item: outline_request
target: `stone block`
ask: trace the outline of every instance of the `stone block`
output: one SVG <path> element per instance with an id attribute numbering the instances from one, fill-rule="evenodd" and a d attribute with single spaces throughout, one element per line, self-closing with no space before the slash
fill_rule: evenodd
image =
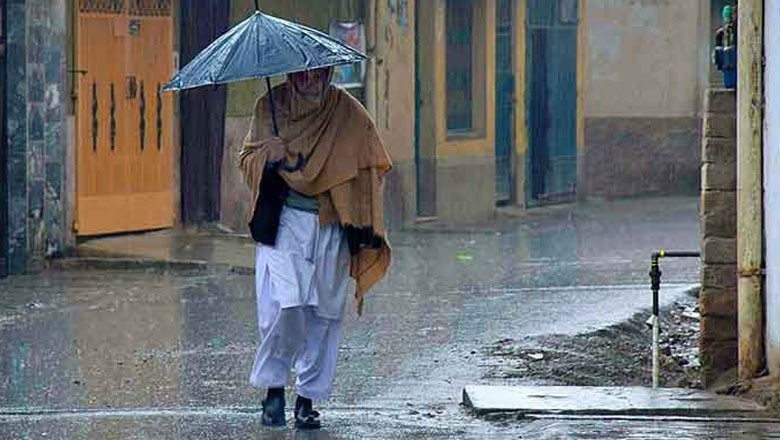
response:
<path id="1" fill-rule="evenodd" d="M 45 92 L 46 84 L 44 76 L 43 64 L 37 63 L 35 64 L 28 64 L 27 81 L 28 79 L 28 93 L 27 97 L 29 102 L 39 103 L 43 103 L 45 99 Z"/>
<path id="2" fill-rule="evenodd" d="M 736 117 L 733 115 L 711 114 L 707 113 L 704 119 L 704 130 L 703 137 L 735 139 L 736 137 Z"/>
<path id="3" fill-rule="evenodd" d="M 737 105 L 736 102 L 736 91 L 728 89 L 708 89 L 705 98 L 705 111 L 712 113 L 731 114 L 735 114 Z"/>
<path id="4" fill-rule="evenodd" d="M 26 6 L 24 0 L 20 1 L 8 1 L 7 10 L 7 16 L 6 20 L 7 26 L 7 36 L 9 41 L 24 41 L 26 38 L 26 32 L 27 28 L 26 23 Z M 9 60 L 9 65 L 11 64 Z"/>
<path id="5" fill-rule="evenodd" d="M 28 120 L 29 124 L 28 129 L 28 137 L 29 141 L 43 141 L 45 136 L 45 111 L 43 103 L 31 103 L 29 106 L 29 116 Z"/>
<path id="6" fill-rule="evenodd" d="M 45 152 L 47 160 L 52 161 L 63 161 L 65 152 L 65 143 L 63 133 L 63 124 L 59 122 L 50 122 L 45 125 L 44 136 Z"/>
<path id="7" fill-rule="evenodd" d="M 702 256 L 702 262 L 705 264 L 709 264 L 713 263 L 718 264 L 736 264 L 736 238 L 705 237 L 702 247 L 703 251 Z"/>
<path id="8" fill-rule="evenodd" d="M 28 63 L 40 64 L 43 60 L 44 36 L 46 32 L 45 26 L 41 25 L 32 25 L 28 27 L 27 34 L 28 56 Z"/>
<path id="9" fill-rule="evenodd" d="M 732 238 L 736 237 L 736 223 L 737 219 L 736 210 L 736 191 L 704 191 L 701 195 L 701 214 L 700 219 L 701 233 L 703 237 L 712 236 L 726 238 Z"/>
<path id="10" fill-rule="evenodd" d="M 734 289 L 737 285 L 737 273 L 736 264 L 703 264 L 701 268 L 701 278 L 702 286 L 706 288 L 717 288 L 722 289 L 729 288 Z"/>
<path id="11" fill-rule="evenodd" d="M 736 139 L 731 139 L 707 137 L 708 138 L 703 138 L 702 147 L 702 162 L 709 163 L 716 163 L 725 165 L 732 164 L 736 170 Z"/>
<path id="12" fill-rule="evenodd" d="M 43 60 L 45 79 L 48 84 L 55 84 L 60 82 L 63 75 L 63 53 L 62 46 L 53 44 L 51 45 L 47 45 L 44 49 Z"/>
<path id="13" fill-rule="evenodd" d="M 713 318 L 727 318 L 734 319 L 736 316 L 737 299 L 736 288 L 725 288 L 703 287 L 699 299 L 700 312 L 702 317 Z"/>
<path id="14" fill-rule="evenodd" d="M 718 342 L 706 341 L 700 340 L 700 355 L 702 380 L 705 387 L 712 385 L 722 374 L 734 368 L 737 364 L 737 359 L 738 345 L 737 341 Z"/>
<path id="15" fill-rule="evenodd" d="M 716 342 L 737 341 L 737 317 L 735 313 L 733 316 L 702 316 L 700 327 L 702 341 L 707 342 Z"/>
<path id="16" fill-rule="evenodd" d="M 737 178 L 736 173 L 736 168 L 719 164 L 707 163 L 703 163 L 701 171 L 702 175 L 701 182 L 702 189 L 707 190 L 734 191 L 736 190 L 736 182 Z"/>
<path id="17" fill-rule="evenodd" d="M 27 180 L 43 180 L 45 177 L 45 163 L 44 146 L 43 142 L 31 142 L 28 143 L 29 152 L 28 161 L 28 171 Z"/>

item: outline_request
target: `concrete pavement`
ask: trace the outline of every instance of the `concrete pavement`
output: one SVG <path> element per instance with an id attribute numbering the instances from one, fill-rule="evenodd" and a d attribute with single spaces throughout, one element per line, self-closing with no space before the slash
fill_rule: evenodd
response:
<path id="1" fill-rule="evenodd" d="M 389 277 L 368 296 L 365 317 L 358 319 L 350 306 L 345 322 L 333 399 L 322 406 L 326 428 L 317 438 L 545 438 L 539 429 L 558 438 L 609 432 L 611 422 L 494 421 L 478 419 L 459 404 L 462 389 L 470 384 L 530 385 L 521 379 L 506 380 L 484 379 L 487 345 L 497 340 L 554 333 L 574 334 L 614 324 L 650 306 L 647 272 L 649 253 L 660 248 L 695 249 L 698 245 L 696 199 L 664 199 L 564 206 L 461 230 L 409 231 L 391 232 L 396 257 Z M 9 438 L 281 438 L 299 438 L 291 431 L 269 432 L 260 427 L 257 413 L 262 394 L 248 385 L 247 378 L 258 340 L 253 281 L 251 275 L 253 244 L 246 238 L 220 235 L 162 232 L 85 242 L 80 252 L 93 260 L 71 260 L 65 269 L 0 281 L 0 431 Z M 665 267 L 662 299 L 667 305 L 699 280 L 696 262 L 682 261 Z M 676 425 L 653 424 L 653 438 L 689 438 L 712 429 L 708 425 L 682 421 Z M 618 422 L 615 439 L 629 427 L 644 426 L 649 422 Z M 167 263 L 135 263 L 160 259 Z M 722 432 L 735 432 L 729 424 Z M 680 436 L 672 428 L 692 435 Z"/>

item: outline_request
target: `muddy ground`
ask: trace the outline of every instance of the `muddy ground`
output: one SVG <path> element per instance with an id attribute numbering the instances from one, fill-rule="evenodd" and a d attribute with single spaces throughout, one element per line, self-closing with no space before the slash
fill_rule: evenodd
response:
<path id="1" fill-rule="evenodd" d="M 572 336 L 564 335 L 552 335 L 516 340 L 500 340 L 487 348 L 492 360 L 486 378 L 511 378 L 560 385 L 593 386 L 648 386 L 652 384 L 651 355 L 652 332 L 646 324 L 650 312 L 643 312 L 635 315 L 628 321 L 600 330 Z M 661 386 L 701 388 L 698 353 L 699 319 L 697 298 L 691 293 L 661 311 Z"/>

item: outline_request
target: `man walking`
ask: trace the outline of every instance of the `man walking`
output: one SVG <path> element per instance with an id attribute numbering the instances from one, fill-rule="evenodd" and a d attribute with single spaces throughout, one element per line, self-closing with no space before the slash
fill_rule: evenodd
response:
<path id="1" fill-rule="evenodd" d="M 384 277 L 390 263 L 390 251 L 383 225 L 383 180 L 392 167 L 389 157 L 369 115 L 356 99 L 330 84 L 333 68 L 323 68 L 288 75 L 287 82 L 271 90 L 273 99 L 262 98 L 258 100 L 251 126 L 239 156 L 239 166 L 253 195 L 250 229 L 256 242 L 256 282 L 259 329 L 263 339 L 256 356 L 250 379 L 252 385 L 268 389 L 263 405 L 263 425 L 284 426 L 285 389 L 292 368 L 296 373 L 295 425 L 303 430 L 320 428 L 319 413 L 313 410 L 313 402 L 328 399 L 334 378 L 342 320 L 351 277 L 355 283 L 355 299 L 360 314 L 364 294 Z"/>

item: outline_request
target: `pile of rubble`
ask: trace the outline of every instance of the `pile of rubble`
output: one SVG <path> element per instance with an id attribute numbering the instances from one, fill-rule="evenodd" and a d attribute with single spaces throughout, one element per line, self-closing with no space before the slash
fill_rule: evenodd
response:
<path id="1" fill-rule="evenodd" d="M 509 339 L 498 341 L 486 348 L 489 355 L 486 377 L 491 378 L 513 379 L 554 384 L 588 386 L 649 386 L 651 382 L 651 332 L 646 323 L 647 313 L 640 313 L 625 322 L 597 331 L 572 336 L 564 335 L 552 335 L 519 340 Z M 698 342 L 700 329 L 697 298 L 687 296 L 661 311 L 661 385 L 667 387 L 701 388 Z"/>

